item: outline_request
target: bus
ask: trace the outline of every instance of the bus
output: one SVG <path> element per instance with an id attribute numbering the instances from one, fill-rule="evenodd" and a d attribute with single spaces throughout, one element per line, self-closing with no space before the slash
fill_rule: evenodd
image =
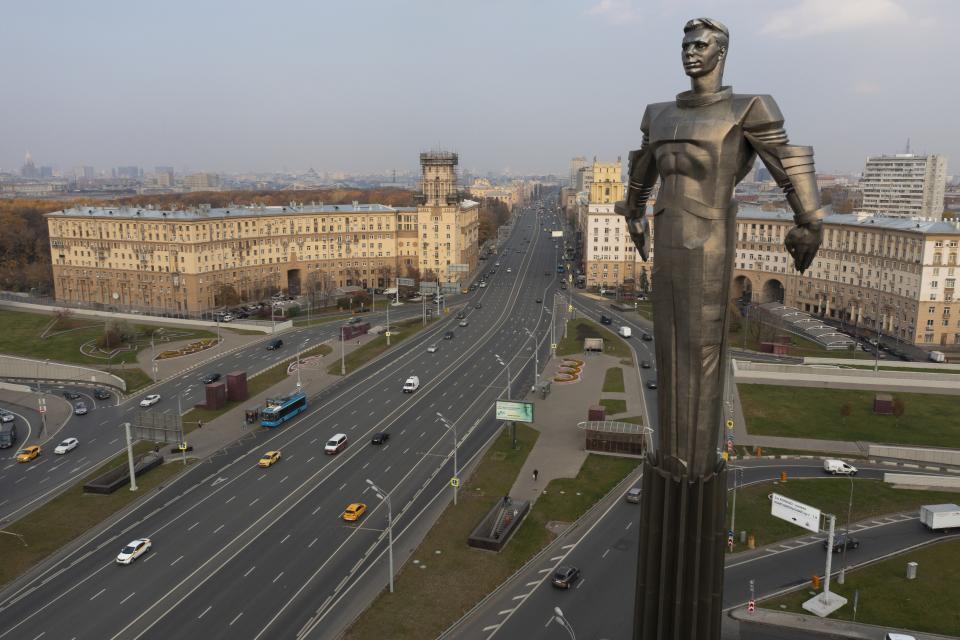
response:
<path id="1" fill-rule="evenodd" d="M 277 427 L 307 409 L 307 400 L 305 395 L 301 390 L 290 395 L 276 398 L 268 398 L 266 402 L 266 406 L 261 412 L 261 426 L 268 427 Z"/>

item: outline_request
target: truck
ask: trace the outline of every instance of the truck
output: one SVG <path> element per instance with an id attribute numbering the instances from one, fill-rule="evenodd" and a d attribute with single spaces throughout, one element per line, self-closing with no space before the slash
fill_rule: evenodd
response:
<path id="1" fill-rule="evenodd" d="M 946 358 L 945 354 L 940 351 L 931 351 L 928 356 L 930 361 L 937 363 L 941 363 L 945 362 Z"/>
<path id="2" fill-rule="evenodd" d="M 933 531 L 940 531 L 946 533 L 955 528 L 960 528 L 960 505 L 949 503 L 944 504 L 926 505 L 920 507 L 920 522 Z"/>
<path id="3" fill-rule="evenodd" d="M 825 459 L 823 463 L 823 468 L 825 472 L 835 475 L 855 475 L 857 472 L 857 468 L 841 460 L 835 459 Z"/>
<path id="4" fill-rule="evenodd" d="M 5 422 L 0 424 L 0 448 L 8 448 L 13 446 L 16 441 L 17 435 L 15 422 Z"/>
<path id="5" fill-rule="evenodd" d="M 620 326 L 618 330 L 619 335 L 624 338 L 630 338 L 632 334 L 632 329 L 627 326 Z"/>

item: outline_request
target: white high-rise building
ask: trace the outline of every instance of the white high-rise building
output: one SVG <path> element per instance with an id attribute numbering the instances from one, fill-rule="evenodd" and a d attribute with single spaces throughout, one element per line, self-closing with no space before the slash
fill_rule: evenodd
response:
<path id="1" fill-rule="evenodd" d="M 942 219 L 946 179 L 946 157 L 938 155 L 897 154 L 868 157 L 861 184 L 863 195 L 862 211 L 878 215 L 894 217 L 918 217 Z"/>

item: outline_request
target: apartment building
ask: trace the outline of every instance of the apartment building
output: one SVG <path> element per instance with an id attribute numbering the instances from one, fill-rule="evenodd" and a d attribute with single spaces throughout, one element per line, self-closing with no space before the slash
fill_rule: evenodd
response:
<path id="1" fill-rule="evenodd" d="M 943 213 L 946 178 L 946 157 L 937 155 L 918 155 L 904 154 L 874 156 L 867 159 L 861 183 L 863 198 L 861 210 L 871 214 L 893 217 L 922 217 L 940 219 Z"/>

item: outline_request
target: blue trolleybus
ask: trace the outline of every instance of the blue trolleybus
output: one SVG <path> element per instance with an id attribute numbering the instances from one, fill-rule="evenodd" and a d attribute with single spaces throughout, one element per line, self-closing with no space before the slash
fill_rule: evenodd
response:
<path id="1" fill-rule="evenodd" d="M 287 396 L 267 399 L 266 406 L 261 412 L 261 425 L 265 427 L 277 427 L 307 409 L 307 400 L 304 393 L 299 391 Z"/>

